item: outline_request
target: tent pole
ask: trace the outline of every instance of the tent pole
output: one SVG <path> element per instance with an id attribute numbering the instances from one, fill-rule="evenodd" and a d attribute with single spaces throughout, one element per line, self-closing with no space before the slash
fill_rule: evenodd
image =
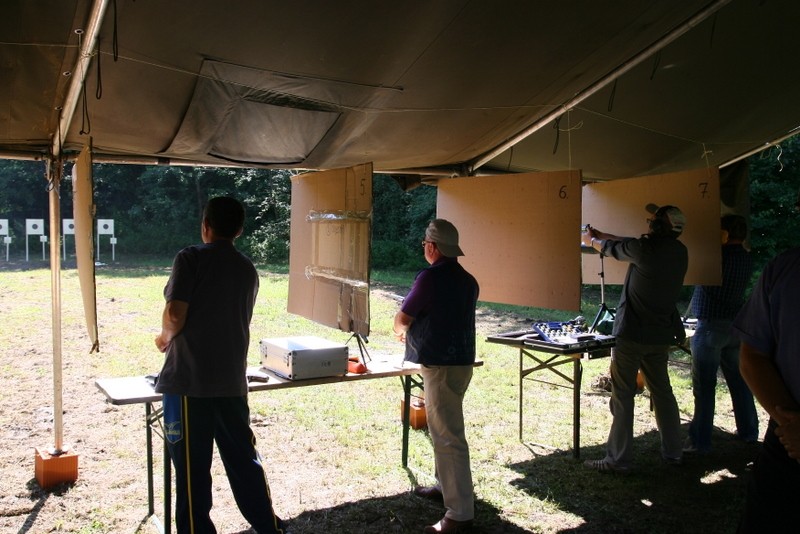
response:
<path id="1" fill-rule="evenodd" d="M 800 127 L 796 127 L 786 134 L 776 139 L 769 141 L 758 147 L 719 165 L 720 169 L 734 164 L 740 161 L 778 144 L 800 133 Z"/>
<path id="2" fill-rule="evenodd" d="M 60 243 L 60 189 L 62 170 L 61 160 L 52 157 L 47 163 L 47 175 L 49 194 L 50 259 L 51 275 L 52 331 L 53 353 L 53 385 L 54 401 L 53 405 L 54 437 L 54 447 L 50 454 L 57 455 L 63 453 L 63 389 L 62 366 L 62 335 L 61 312 L 61 266 Z"/>
<path id="3" fill-rule="evenodd" d="M 41 489 L 47 489 L 57 484 L 74 482 L 78 475 L 78 456 L 70 451 L 63 445 L 62 360 L 61 295 L 61 261 L 59 240 L 60 228 L 60 206 L 59 191 L 63 170 L 63 160 L 51 155 L 46 162 L 46 178 L 48 182 L 49 202 L 51 282 L 53 361 L 53 389 L 54 393 L 53 412 L 54 446 L 46 451 L 37 448 L 35 456 L 35 477 Z"/>
<path id="4" fill-rule="evenodd" d="M 68 132 L 85 80 L 97 41 L 108 0 L 97 0 L 93 3 L 86 29 L 75 29 L 76 33 L 83 36 L 75 67 L 62 108 L 57 133 L 53 137 L 50 157 L 47 162 L 47 178 L 49 185 L 50 245 L 52 318 L 54 407 L 53 405 L 54 427 L 54 455 L 63 453 L 63 403 L 61 306 L 60 237 L 60 207 L 59 192 L 62 174 L 62 143 Z"/>
<path id="5" fill-rule="evenodd" d="M 93 4 L 86 29 L 75 29 L 79 35 L 83 35 L 81 48 L 76 62 L 65 99 L 63 104 L 57 132 L 53 137 L 51 152 L 56 158 L 61 155 L 61 145 L 68 132 L 84 83 L 97 41 L 102 21 L 108 4 L 108 0 L 96 0 Z"/>
<path id="6" fill-rule="evenodd" d="M 533 123 L 522 131 L 483 155 L 470 162 L 470 174 L 506 150 L 522 141 L 551 122 L 616 80 L 618 78 L 653 55 L 715 13 L 732 0 L 717 0 L 708 5 L 685 22 L 665 35 L 647 48 L 641 51 L 599 80 Z"/>

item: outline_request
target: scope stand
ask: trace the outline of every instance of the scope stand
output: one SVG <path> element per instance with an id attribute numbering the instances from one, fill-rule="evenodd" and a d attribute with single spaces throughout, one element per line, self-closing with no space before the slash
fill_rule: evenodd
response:
<path id="1" fill-rule="evenodd" d="M 605 299 L 605 286 L 604 259 L 605 255 L 602 253 L 599 254 L 601 271 L 597 274 L 600 276 L 601 304 L 597 314 L 588 332 L 595 332 L 599 323 L 607 312 L 613 319 L 615 315 L 615 312 L 607 306 Z"/>
<path id="2" fill-rule="evenodd" d="M 346 344 L 349 344 L 350 340 L 354 338 L 356 339 L 360 354 L 361 363 L 362 363 L 366 366 L 368 361 L 371 361 L 371 358 L 366 347 L 366 343 L 369 341 L 365 337 L 360 334 L 353 332 L 351 336 L 348 340 Z"/>

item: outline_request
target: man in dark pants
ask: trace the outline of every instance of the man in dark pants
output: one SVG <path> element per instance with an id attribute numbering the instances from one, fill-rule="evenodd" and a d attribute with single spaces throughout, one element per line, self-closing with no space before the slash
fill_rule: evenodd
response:
<path id="1" fill-rule="evenodd" d="M 586 467 L 605 473 L 629 472 L 633 465 L 633 441 L 634 399 L 637 389 L 637 373 L 641 369 L 653 403 L 656 420 L 661 436 L 661 454 L 665 463 L 674 465 L 682 463 L 682 446 L 680 434 L 680 416 L 668 373 L 668 355 L 670 346 L 685 339 L 685 333 L 676 305 L 688 265 L 688 250 L 678 239 L 685 226 L 685 216 L 676 206 L 657 207 L 651 204 L 645 208 L 653 214 L 649 221 L 649 232 L 638 238 L 622 238 L 590 228 L 582 234 L 582 243 L 618 260 L 629 264 L 616 314 L 612 333 L 616 336 L 616 345 L 612 353 L 611 369 L 612 387 L 610 408 L 613 418 L 604 458 L 585 462 Z"/>
<path id="2" fill-rule="evenodd" d="M 167 353 L 155 390 L 163 394 L 165 436 L 175 469 L 176 483 L 176 525 L 179 533 L 194 534 L 217 533 L 209 515 L 212 506 L 211 467 L 213 448 L 215 440 L 237 504 L 245 518 L 259 534 L 285 533 L 283 522 L 274 514 L 269 487 L 249 422 L 246 371 L 250 324 L 259 284 L 257 271 L 250 260 L 236 250 L 233 242 L 243 231 L 244 207 L 230 196 L 210 199 L 204 211 L 201 230 L 203 244 L 188 247 L 180 251 L 174 259 L 172 272 L 164 291 L 166 303 L 162 318 L 162 329 L 155 342 L 159 350 Z"/>
<path id="3" fill-rule="evenodd" d="M 475 311 L 479 290 L 476 280 L 456 261 L 463 253 L 459 246 L 458 232 L 451 222 L 441 219 L 436 219 L 428 225 L 422 244 L 426 261 L 431 265 L 419 273 L 408 295 L 394 318 L 394 334 L 406 343 L 405 359 L 422 365 L 421 373 L 424 385 L 427 422 L 434 450 L 436 486 L 415 488 L 415 493 L 420 496 L 443 502 L 446 509 L 444 517 L 438 523 L 424 527 L 424 533 L 454 533 L 470 527 L 474 518 L 474 498 L 468 445 L 465 434 L 463 400 L 472 376 L 475 359 Z"/>

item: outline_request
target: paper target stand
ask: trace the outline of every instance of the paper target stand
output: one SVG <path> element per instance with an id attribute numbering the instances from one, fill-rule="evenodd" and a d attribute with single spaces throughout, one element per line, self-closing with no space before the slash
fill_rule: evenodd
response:
<path id="1" fill-rule="evenodd" d="M 62 219 L 62 236 L 61 240 L 62 244 L 62 257 L 65 262 L 66 260 L 66 235 L 75 235 L 75 228 L 74 219 Z"/>
<path id="2" fill-rule="evenodd" d="M 48 241 L 47 235 L 45 235 L 44 228 L 44 219 L 26 219 L 26 262 L 29 261 L 29 236 L 39 236 L 39 240 L 42 245 L 42 260 L 46 260 L 46 245 Z"/>
<path id="3" fill-rule="evenodd" d="M 111 235 L 110 242 L 112 249 L 112 261 L 115 261 L 115 246 L 117 242 L 116 237 L 114 237 L 114 219 L 99 219 L 97 222 L 97 236 L 96 245 L 97 249 L 96 256 L 96 260 L 99 260 L 100 252 L 100 235 Z M 66 235 L 75 235 L 75 226 L 74 219 L 62 219 L 62 255 L 64 260 L 66 260 Z"/>
<path id="4" fill-rule="evenodd" d="M 9 227 L 7 219 L 0 219 L 0 233 L 3 237 L 3 241 L 5 245 L 6 255 L 6 261 L 9 262 L 9 246 L 13 239 L 9 235 Z"/>
<path id="5" fill-rule="evenodd" d="M 95 260 L 99 262 L 100 256 L 100 235 L 110 235 L 110 242 L 112 249 L 112 261 L 115 261 L 115 246 L 117 242 L 114 232 L 114 219 L 97 219 L 97 251 Z"/>

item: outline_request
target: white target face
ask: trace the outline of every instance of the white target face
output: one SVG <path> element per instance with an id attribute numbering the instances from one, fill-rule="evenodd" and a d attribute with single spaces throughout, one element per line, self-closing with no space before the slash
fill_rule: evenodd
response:
<path id="1" fill-rule="evenodd" d="M 0 219 L 0 235 L 6 236 L 9 235 L 8 220 L 6 219 Z"/>
<path id="2" fill-rule="evenodd" d="M 97 224 L 97 233 L 100 235 L 114 235 L 114 219 L 98 219 Z"/>
<path id="3" fill-rule="evenodd" d="M 62 219 L 62 235 L 75 235 L 75 225 L 73 219 Z"/>
<path id="4" fill-rule="evenodd" d="M 26 235 L 44 235 L 44 219 L 26 219 Z"/>

